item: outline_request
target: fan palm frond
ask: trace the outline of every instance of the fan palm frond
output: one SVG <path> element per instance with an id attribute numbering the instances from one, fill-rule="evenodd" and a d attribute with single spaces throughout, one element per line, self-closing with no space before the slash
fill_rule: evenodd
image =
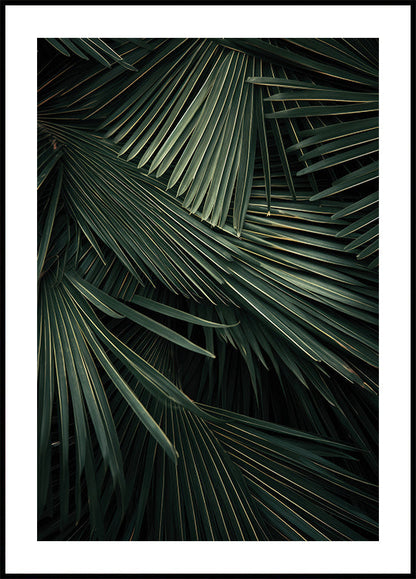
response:
<path id="1" fill-rule="evenodd" d="M 49 39 L 39 42 L 38 166 L 38 218 L 39 538 L 110 540 L 365 540 L 377 537 L 377 335 L 378 139 L 377 42 L 370 39 Z"/>

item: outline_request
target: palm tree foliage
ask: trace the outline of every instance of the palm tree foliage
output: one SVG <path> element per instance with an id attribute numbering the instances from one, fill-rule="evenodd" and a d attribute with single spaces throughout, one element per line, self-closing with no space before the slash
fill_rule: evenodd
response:
<path id="1" fill-rule="evenodd" d="M 367 39 L 48 39 L 39 41 L 38 108 L 38 356 L 39 394 L 38 441 L 39 539 L 84 540 L 373 540 L 377 538 L 377 330 L 378 142 L 377 41 Z"/>

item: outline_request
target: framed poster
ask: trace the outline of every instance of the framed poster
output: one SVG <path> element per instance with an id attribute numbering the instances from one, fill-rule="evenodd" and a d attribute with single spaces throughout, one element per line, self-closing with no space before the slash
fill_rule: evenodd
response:
<path id="1" fill-rule="evenodd" d="M 195 574 L 357 574 L 410 572 L 410 316 L 410 5 L 118 6 L 6 6 L 6 250 L 7 344 L 6 403 L 6 573 Z M 33 194 L 34 175 L 38 184 L 37 200 Z"/>

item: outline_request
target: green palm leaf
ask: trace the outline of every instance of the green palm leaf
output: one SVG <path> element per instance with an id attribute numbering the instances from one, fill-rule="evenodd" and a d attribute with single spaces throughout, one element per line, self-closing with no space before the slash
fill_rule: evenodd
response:
<path id="1" fill-rule="evenodd" d="M 38 131 L 38 502 L 40 539 L 103 540 L 367 540 L 377 538 L 378 194 L 378 133 L 377 42 L 363 39 L 70 39 L 40 40 Z"/>

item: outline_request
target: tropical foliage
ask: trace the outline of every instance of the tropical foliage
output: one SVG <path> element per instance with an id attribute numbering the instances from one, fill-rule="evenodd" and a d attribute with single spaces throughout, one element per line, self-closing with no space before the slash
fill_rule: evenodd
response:
<path id="1" fill-rule="evenodd" d="M 38 96 L 38 490 L 39 540 L 377 540 L 378 190 L 378 45 L 374 39 L 64 39 L 39 39 Z"/>

